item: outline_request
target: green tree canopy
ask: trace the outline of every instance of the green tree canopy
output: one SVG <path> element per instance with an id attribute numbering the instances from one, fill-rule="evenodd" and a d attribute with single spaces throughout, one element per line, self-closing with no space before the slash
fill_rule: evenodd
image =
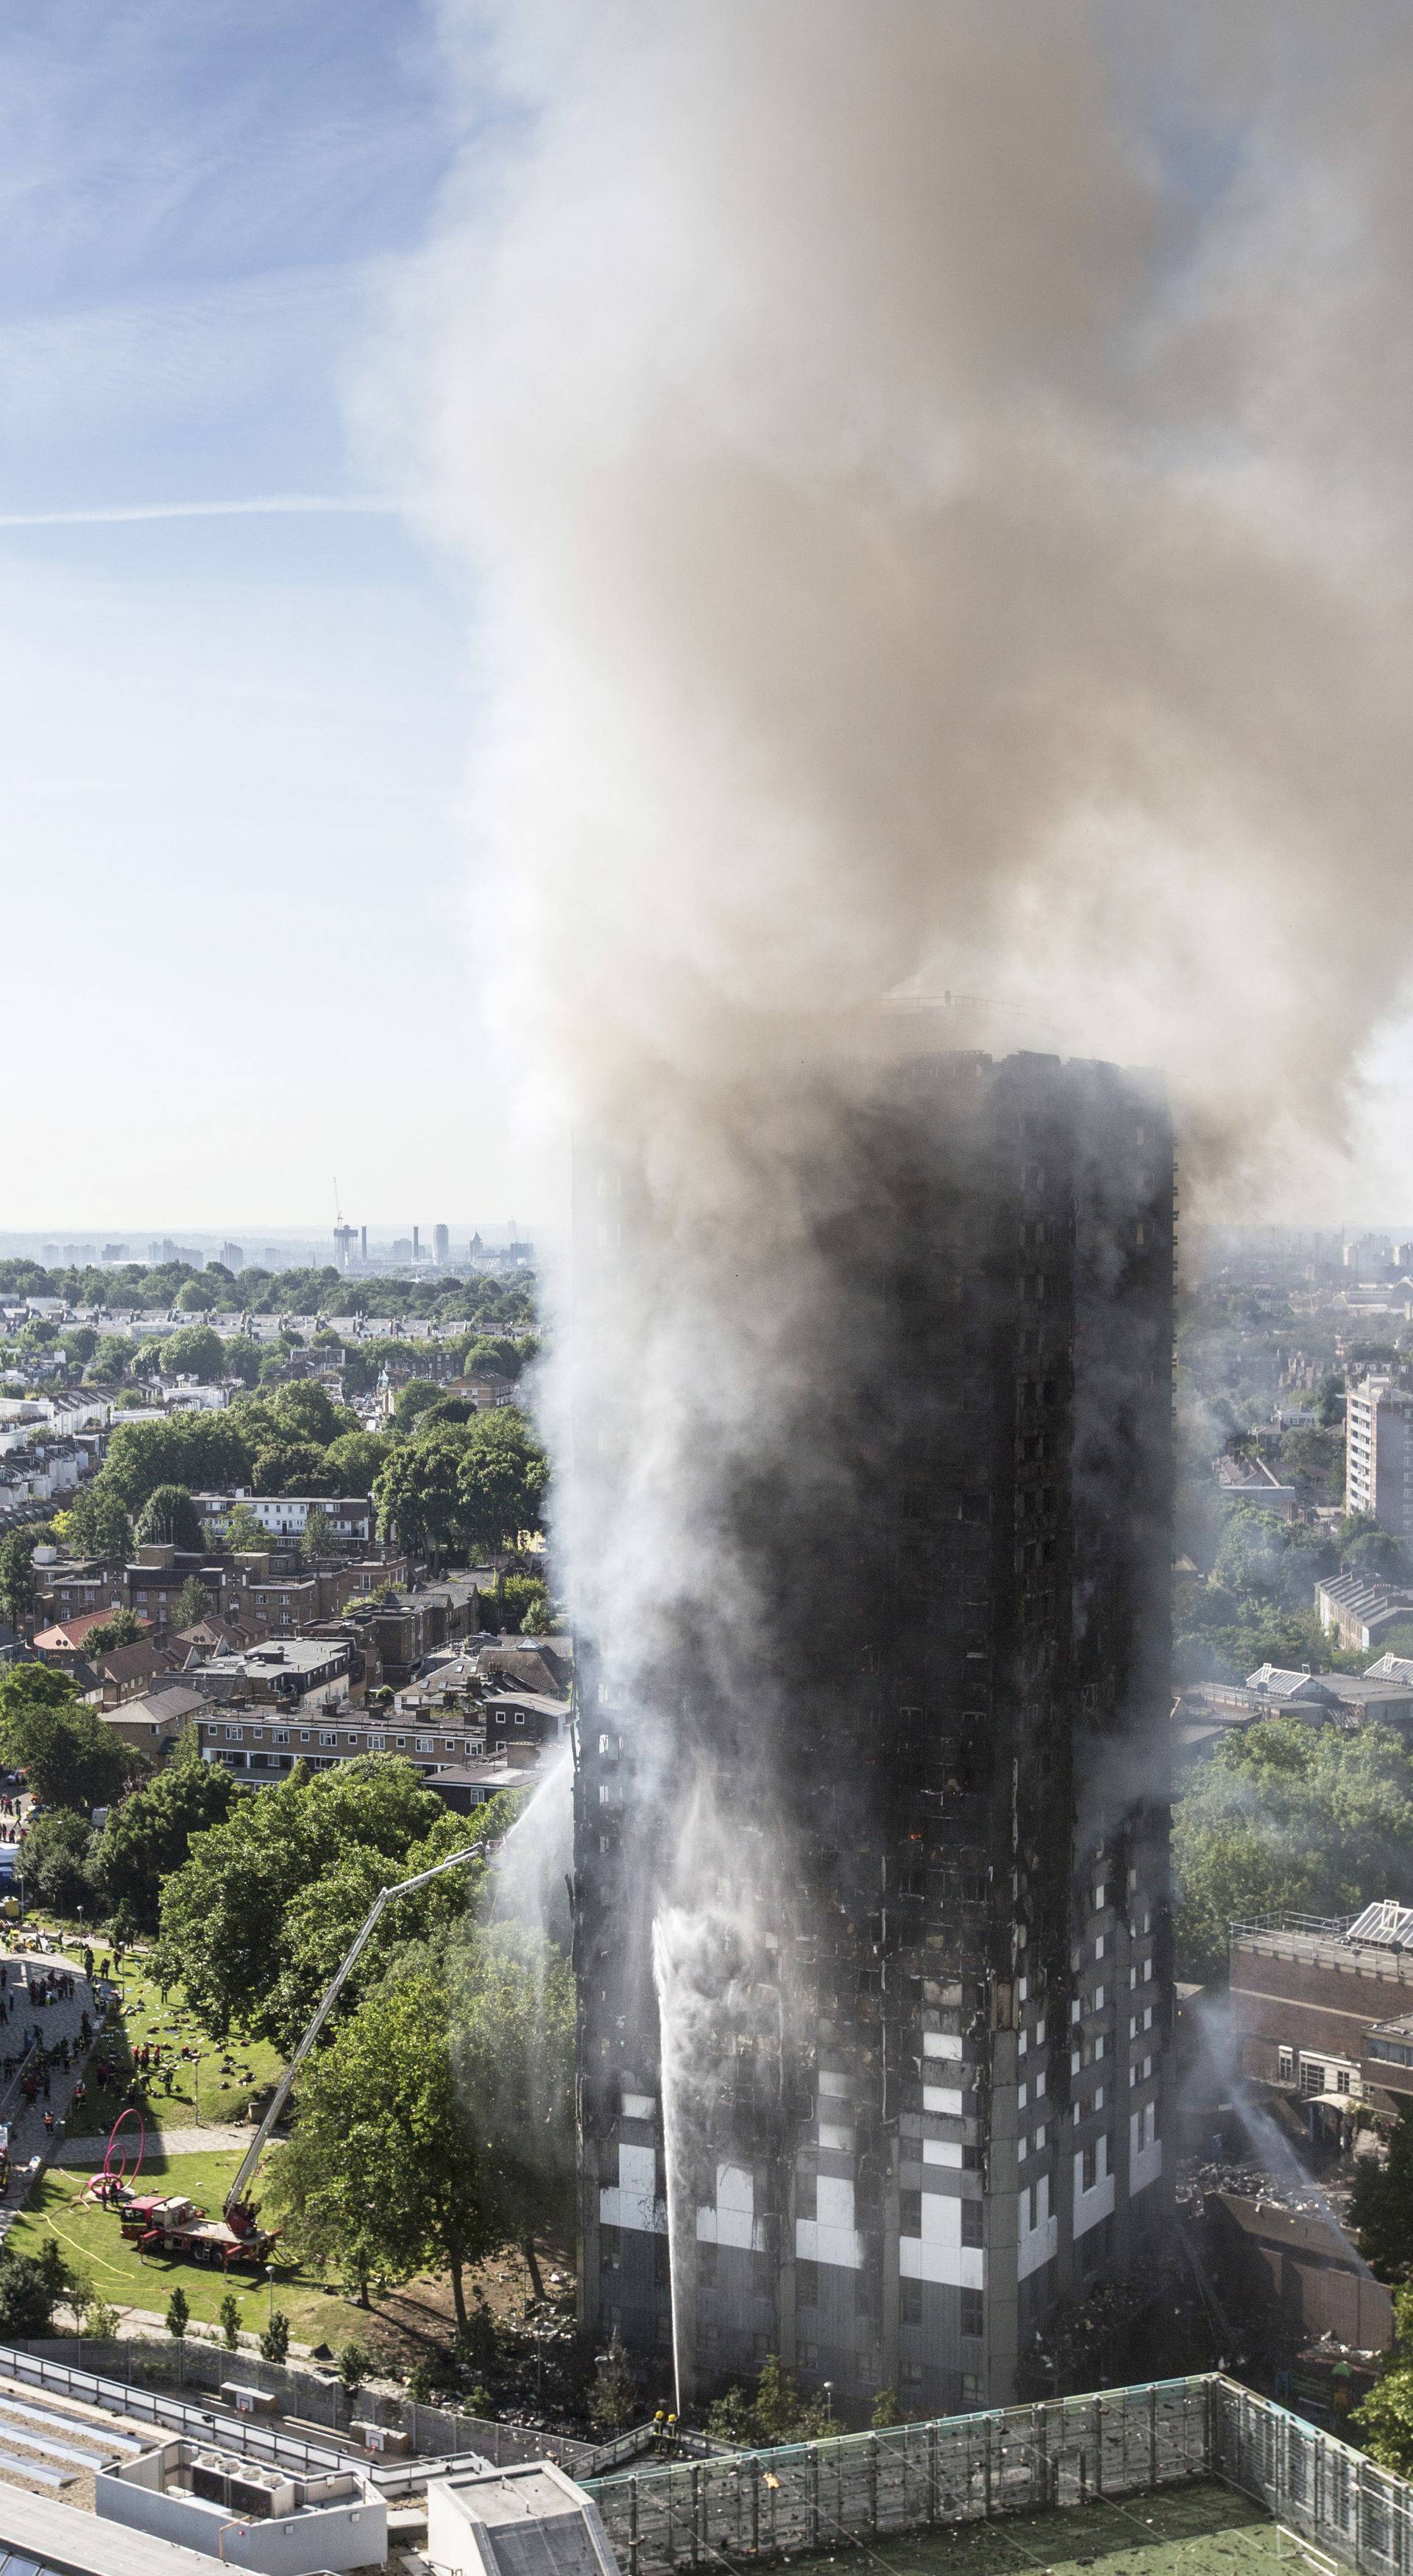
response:
<path id="1" fill-rule="evenodd" d="M 194 2007 L 221 2033 L 234 2028 L 290 2045 L 380 1888 L 496 1830 L 496 1801 L 469 1820 L 455 1818 L 407 1762 L 369 1755 L 312 1777 L 302 1765 L 254 1799 L 240 1800 L 220 1824 L 195 1836 L 187 1860 L 168 1880 L 162 1892 L 160 1958 L 170 1983 L 181 1982 Z M 466 1905 L 468 1890 L 458 1872 L 398 1910 L 397 1937 Z M 366 1972 L 373 1974 L 379 1956 L 376 1943 L 367 1954 Z"/>
<path id="2" fill-rule="evenodd" d="M 380 1534 L 394 1535 L 401 1544 L 413 1549 L 424 1547 L 440 1552 L 460 1541 L 464 1512 L 461 1482 L 461 1445 L 466 1432 L 448 1428 L 397 1446 L 381 1468 L 374 1489 Z"/>
<path id="3" fill-rule="evenodd" d="M 97 1838 L 88 1816 L 70 1808 L 44 1808 L 30 1824 L 23 1848 L 23 1867 L 28 1895 L 64 1914 L 73 1914 L 82 1905 L 92 1905 L 91 1855 Z"/>
<path id="4" fill-rule="evenodd" d="M 218 1382 L 224 1374 L 225 1346 L 220 1335 L 209 1325 L 190 1325 L 174 1331 L 164 1345 L 162 1352 L 162 1368 L 164 1376 L 191 1375 L 205 1382 Z"/>
<path id="5" fill-rule="evenodd" d="M 446 1954 L 411 1953 L 365 1998 L 299 2083 L 297 2128 L 272 2167 L 272 2191 L 290 2241 L 309 2260 L 334 2266 L 367 2303 L 368 2282 L 378 2277 L 399 2281 L 432 2260 L 449 2269 L 458 2324 L 466 2327 L 465 2271 L 513 2234 L 519 2238 L 558 2218 L 554 2179 L 572 2153 L 570 2094 L 572 2010 L 568 1972 L 560 1961 L 509 1958 L 483 1933 L 449 1964 Z"/>
<path id="6" fill-rule="evenodd" d="M 182 1485 L 170 1484 L 155 1488 L 139 1512 L 135 1527 L 135 1539 L 139 1545 L 168 1545 L 183 1550 L 201 1551 L 205 1543 L 200 1514 L 189 1490 Z"/>
<path id="7" fill-rule="evenodd" d="M 251 1452 L 236 1409 L 217 1412 L 204 1410 L 175 1414 L 158 1423 L 119 1424 L 113 1431 L 105 1464 L 95 1483 L 116 1496 L 130 1515 L 139 1513 L 151 1494 L 163 1485 L 182 1485 L 189 1491 L 227 1491 L 250 1483 Z"/>
<path id="8" fill-rule="evenodd" d="M 227 1519 L 225 1529 L 225 1545 L 231 1552 L 262 1551 L 268 1546 L 268 1536 L 249 1502 L 242 1500 L 233 1505 Z"/>
<path id="9" fill-rule="evenodd" d="M 199 1577 L 192 1575 L 184 1582 L 174 1604 L 171 1616 L 171 1627 L 178 1632 L 194 1626 L 209 1614 L 213 1606 L 209 1596 Z"/>
<path id="10" fill-rule="evenodd" d="M 437 1384 L 425 1378 L 414 1378 L 401 1388 L 394 1402 L 394 1419 L 399 1428 L 409 1431 L 421 1415 L 438 1402 L 441 1391 Z"/>
<path id="11" fill-rule="evenodd" d="M 33 1555 L 41 1533 L 32 1526 L 9 1531 L 0 1541 L 0 1611 L 18 1629 L 28 1626 L 34 1606 L 36 1590 Z"/>
<path id="12" fill-rule="evenodd" d="M 236 1380 L 247 1388 L 253 1388 L 257 1383 L 262 1355 L 262 1346 L 247 1334 L 226 1336 L 223 1346 L 223 1377 Z"/>
<path id="13" fill-rule="evenodd" d="M 1393 2345 L 1382 2359 L 1380 2378 L 1351 2421 L 1351 2427 L 1374 2463 L 1405 2478 L 1413 2473 L 1413 2286 L 1406 2282 L 1394 2298 L 1395 2334 Z"/>
<path id="14" fill-rule="evenodd" d="M 330 1494 L 337 1488 L 337 1473 L 330 1468 L 325 1452 L 311 1441 L 275 1440 L 257 1449 L 250 1481 L 253 1492 L 262 1496 Z"/>
<path id="15" fill-rule="evenodd" d="M 126 1903 L 141 1930 L 151 1933 L 158 1929 L 161 1885 L 185 1864 L 192 1838 L 224 1821 L 236 1796 L 231 1776 L 220 1766 L 202 1762 L 196 1726 L 185 1728 L 167 1764 L 113 1809 L 92 1851 L 93 1877 L 110 1907 Z"/>
<path id="16" fill-rule="evenodd" d="M 337 1484 L 332 1490 L 343 1496 L 371 1495 L 376 1477 L 395 1444 L 389 1435 L 359 1431 L 342 1434 L 330 1444 L 325 1454 L 325 1464 L 337 1477 Z"/>
<path id="17" fill-rule="evenodd" d="M 218 1303 L 217 1287 L 203 1278 L 191 1277 L 184 1281 L 177 1293 L 174 1303 L 178 1311 L 185 1313 L 201 1313 L 211 1311 Z"/>
<path id="18" fill-rule="evenodd" d="M 109 1387 L 119 1385 L 126 1374 L 132 1346 L 124 1335 L 108 1334 L 99 1337 L 85 1372 L 87 1378 L 97 1384 Z"/>
<path id="19" fill-rule="evenodd" d="M 1355 1910 L 1401 1883 L 1413 1837 L 1413 1761 L 1400 1738 L 1387 1728 L 1367 1725 L 1354 1732 L 1307 1726 L 1292 1718 L 1271 1718 L 1219 1746 L 1193 1773 L 1174 1809 L 1173 1842 L 1180 1975 L 1206 1980 L 1225 1973 L 1231 1920 L 1293 1909 L 1332 1916 Z"/>
<path id="20" fill-rule="evenodd" d="M 56 1520 L 56 1529 L 61 1526 L 65 1544 L 76 1557 L 95 1557 L 122 1562 L 130 1554 L 133 1541 L 129 1512 L 115 1491 L 105 1486 L 102 1473 L 89 1484 L 79 1489 L 72 1504 Z"/>
<path id="21" fill-rule="evenodd" d="M 489 1555 L 540 1529 L 549 1476 L 548 1462 L 523 1413 L 506 1405 L 478 1415 L 464 1430 L 459 1477 L 461 1493 L 460 1535 L 468 1549 Z"/>
<path id="22" fill-rule="evenodd" d="M 115 1798 L 130 1777 L 145 1768 L 141 1758 L 122 1742 L 95 1712 L 79 1703 L 73 1678 L 45 1665 L 17 1665 L 0 1674 L 0 1762 L 23 1772 L 35 1796 L 46 1805 L 85 1811 Z"/>
<path id="23" fill-rule="evenodd" d="M 86 1658 L 109 1653 L 118 1648 L 141 1641 L 148 1632 L 146 1623 L 128 1607 L 120 1607 L 85 1633 L 83 1645 Z"/>

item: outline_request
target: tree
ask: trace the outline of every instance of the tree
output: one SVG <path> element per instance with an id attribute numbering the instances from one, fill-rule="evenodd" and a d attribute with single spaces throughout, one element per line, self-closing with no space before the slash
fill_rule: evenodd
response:
<path id="1" fill-rule="evenodd" d="M 236 1381 L 247 1388 L 253 1388 L 258 1380 L 262 1355 L 262 1346 L 248 1335 L 231 1335 L 224 1339 L 222 1374 L 224 1378 Z"/>
<path id="2" fill-rule="evenodd" d="M 125 1607 L 121 1607 L 86 1631 L 83 1642 L 84 1655 L 88 1657 L 109 1653 L 120 1647 L 139 1642 L 148 1634 L 147 1624 L 133 1611 Z"/>
<path id="3" fill-rule="evenodd" d="M 1407 2281 L 1413 2273 L 1413 2114 L 1402 2106 L 1390 2139 L 1386 2164 L 1372 2157 L 1361 2158 L 1349 2205 L 1349 2221 L 1357 2233 L 1365 2260 L 1383 2281 Z M 1404 2367 L 1413 2365 L 1413 2352 L 1405 2352 Z"/>
<path id="4" fill-rule="evenodd" d="M 86 1379 L 98 1385 L 114 1387 L 121 1383 L 127 1372 L 131 1346 L 126 1337 L 114 1334 L 100 1336 L 85 1371 Z"/>
<path id="5" fill-rule="evenodd" d="M 544 2296 L 533 2242 L 569 2183 L 572 2134 L 573 1987 L 569 1969 L 551 1946 L 505 1927 L 484 1931 L 460 1951 L 448 1972 L 458 2096 L 468 2108 L 479 2141 L 482 2204 L 496 2241 L 516 2241 L 524 2253 L 536 2297 Z"/>
<path id="6" fill-rule="evenodd" d="M 299 1545 L 301 1561 L 306 1564 L 315 1564 L 337 1551 L 330 1521 L 322 1509 L 315 1505 L 309 1511 Z"/>
<path id="7" fill-rule="evenodd" d="M 468 1821 L 452 1817 L 409 1764 L 383 1757 L 365 1757 L 313 1776 L 301 1764 L 255 1799 L 237 1800 L 222 1820 L 195 1835 L 186 1859 L 167 1879 L 161 1893 L 159 1966 L 220 2036 L 234 2027 L 292 2045 L 379 1888 L 497 1829 L 496 1801 Z M 457 1872 L 396 1909 L 401 1938 L 466 1903 L 467 1887 Z M 381 1973 L 386 1954 L 375 1942 L 366 1956 L 368 1974 Z"/>
<path id="8" fill-rule="evenodd" d="M 611 2434 L 627 2427 L 633 2420 L 637 2405 L 636 2381 L 620 2331 L 615 2325 L 607 2349 L 596 2357 L 593 2382 L 588 2403 L 589 2420 L 600 2434 Z"/>
<path id="9" fill-rule="evenodd" d="M 442 1426 L 461 1426 L 475 1417 L 476 1407 L 470 1399 L 457 1396 L 442 1396 L 420 1414 L 420 1424 L 423 1432 Z"/>
<path id="10" fill-rule="evenodd" d="M 112 1810 L 91 1854 L 94 1880 L 109 1906 L 127 1905 L 141 1932 L 157 1930 L 162 1884 L 186 1862 L 193 1837 L 219 1825 L 228 1814 L 236 1794 L 231 1776 L 220 1766 L 202 1762 L 196 1726 L 185 1727 L 167 1764 Z"/>
<path id="11" fill-rule="evenodd" d="M 904 2421 L 895 2390 L 889 2387 L 881 2390 L 875 2400 L 870 2419 L 873 2429 L 885 2429 L 899 2426 Z"/>
<path id="12" fill-rule="evenodd" d="M 238 1501 L 231 1509 L 226 1522 L 224 1545 L 229 1553 L 265 1550 L 268 1546 L 268 1536 L 252 1506 L 244 1501 Z"/>
<path id="13" fill-rule="evenodd" d="M 212 1608 L 212 1603 L 199 1577 L 193 1575 L 186 1580 L 177 1596 L 172 1615 L 172 1628 L 178 1632 L 194 1626 L 207 1617 Z"/>
<path id="14" fill-rule="evenodd" d="M 175 1303 L 177 1310 L 186 1313 L 199 1313 L 211 1311 L 218 1304 L 218 1293 L 215 1286 L 200 1278 L 190 1277 L 184 1281 L 177 1293 Z"/>
<path id="15" fill-rule="evenodd" d="M 340 2349 L 337 2358 L 338 2375 L 345 2392 L 351 2403 L 355 2400 L 359 2391 L 365 2384 L 372 2370 L 372 2356 L 366 2348 L 354 2338 L 349 2338 Z"/>
<path id="16" fill-rule="evenodd" d="M 710 2434 L 734 2444 L 758 2448 L 820 2438 L 828 2428 L 829 2418 L 822 2404 L 802 2398 L 776 2355 L 768 2355 L 761 2366 L 755 2398 L 747 2398 L 739 2387 L 732 2388 L 708 2410 L 707 2429 Z"/>
<path id="17" fill-rule="evenodd" d="M 395 1534 L 400 1544 L 412 1550 L 425 1547 L 439 1553 L 458 1539 L 463 1516 L 461 1477 L 461 1443 L 466 1433 L 447 1430 L 398 1445 L 382 1467 L 374 1488 L 380 1534 Z"/>
<path id="18" fill-rule="evenodd" d="M 359 1431 L 342 1434 L 330 1444 L 325 1454 L 325 1465 L 338 1479 L 332 1490 L 342 1496 L 371 1495 L 375 1479 L 395 1443 L 389 1435 Z"/>
<path id="19" fill-rule="evenodd" d="M 117 1493 L 105 1485 L 102 1473 L 89 1485 L 80 1489 L 64 1517 L 64 1541 L 75 1556 L 122 1562 L 130 1554 L 133 1541 L 128 1510 Z"/>
<path id="20" fill-rule="evenodd" d="M 335 2267 L 367 2308 L 373 2279 L 404 2280 L 433 2260 L 449 2269 L 457 2322 L 466 2327 L 465 2273 L 499 2242 L 484 2194 L 480 2137 L 459 2091 L 452 2064 L 445 1981 L 434 1963 L 401 1969 L 369 1995 L 299 2081 L 297 2126 L 271 2167 L 271 2185 L 289 2242 L 306 2260 Z"/>
<path id="21" fill-rule="evenodd" d="M 49 1666 L 17 1665 L 0 1674 L 0 1758 L 7 1767 L 22 1770 L 35 1796 L 45 1805 L 86 1811 L 96 1804 L 111 1802 L 134 1773 L 145 1767 L 93 1711 L 79 1704 L 73 1679 Z"/>
<path id="22" fill-rule="evenodd" d="M 1223 1743 L 1195 1770 L 1174 1809 L 1173 1848 L 1180 1974 L 1205 1980 L 1225 1973 L 1230 1921 L 1256 1914 L 1300 1909 L 1330 1916 L 1354 1911 L 1399 1882 L 1413 1838 L 1413 1757 L 1392 1730 L 1371 1724 L 1351 1734 L 1274 1717 Z"/>
<path id="23" fill-rule="evenodd" d="M 522 1413 L 507 1405 L 477 1416 L 464 1432 L 459 1475 L 461 1503 L 460 1530 L 465 1545 L 481 1554 L 491 1554 L 540 1529 L 548 1479 L 548 1461 Z"/>
<path id="24" fill-rule="evenodd" d="M 221 1337 L 210 1325 L 191 1325 L 179 1329 L 170 1336 L 162 1349 L 162 1369 L 164 1377 L 188 1375 L 207 1383 L 219 1382 L 225 1371 L 225 1346 Z"/>
<path id="25" fill-rule="evenodd" d="M 348 1408 L 336 1406 L 324 1387 L 306 1380 L 292 1383 L 279 1390 L 269 1407 L 280 1436 L 323 1449 L 336 1437 L 357 1430 L 357 1418 Z"/>
<path id="26" fill-rule="evenodd" d="M 218 2322 L 221 2329 L 225 2350 L 234 2351 L 239 2348 L 241 2312 L 238 2300 L 232 2293 L 227 2293 L 223 2299 L 218 2310 Z"/>
<path id="27" fill-rule="evenodd" d="M 424 1378 L 414 1378 L 401 1388 L 394 1402 L 393 1417 L 399 1428 L 410 1431 L 420 1415 L 438 1402 L 441 1390 L 435 1383 Z"/>
<path id="28" fill-rule="evenodd" d="M 198 1552 L 204 1547 L 204 1535 L 199 1512 L 189 1490 L 182 1485 L 170 1484 L 155 1488 L 140 1511 L 135 1526 L 135 1537 L 139 1545 L 160 1545 Z"/>
<path id="29" fill-rule="evenodd" d="M 34 1549 L 40 1534 L 32 1526 L 9 1531 L 0 1542 L 0 1609 L 18 1631 L 29 1625 L 35 1601 Z"/>
<path id="30" fill-rule="evenodd" d="M 312 1442 L 296 1441 L 275 1441 L 260 1447 L 256 1452 L 251 1477 L 252 1490 L 259 1496 L 330 1493 L 336 1480 L 327 1463 L 324 1451 Z"/>
<path id="31" fill-rule="evenodd" d="M 31 1895 L 61 1914 L 70 1915 L 92 1898 L 91 1855 L 96 1838 L 89 1817 L 69 1808 L 46 1808 L 30 1822 L 23 1848 L 23 1866 Z"/>
<path id="32" fill-rule="evenodd" d="M 1393 2344 L 1383 2357 L 1378 2382 L 1351 2419 L 1351 2429 L 1358 2433 L 1367 2452 L 1377 2465 L 1406 2478 L 1413 2470 L 1413 2286 L 1405 2283 L 1394 2300 L 1395 2333 Z"/>
<path id="33" fill-rule="evenodd" d="M 0 2340 L 9 2345 L 47 2336 L 61 2291 L 40 2260 L 20 2254 L 7 2244 L 0 2251 Z"/>
<path id="34" fill-rule="evenodd" d="M 190 2321 L 190 2305 L 184 2292 L 179 2283 L 173 2290 L 167 2307 L 165 2320 L 167 2332 L 179 2342 L 184 2338 Z"/>
<path id="35" fill-rule="evenodd" d="M 286 2313 L 279 2309 L 273 2309 L 267 2329 L 260 2334 L 260 2350 L 262 2358 L 275 2366 L 284 2366 L 288 2357 L 290 2334 L 290 2322 Z"/>
<path id="36" fill-rule="evenodd" d="M 173 1484 L 196 1490 L 226 1491 L 250 1483 L 251 1449 L 236 1411 L 200 1410 L 175 1414 L 158 1423 L 118 1424 L 113 1431 L 105 1464 L 94 1484 L 115 1495 L 129 1514 L 137 1514 L 159 1486 Z"/>

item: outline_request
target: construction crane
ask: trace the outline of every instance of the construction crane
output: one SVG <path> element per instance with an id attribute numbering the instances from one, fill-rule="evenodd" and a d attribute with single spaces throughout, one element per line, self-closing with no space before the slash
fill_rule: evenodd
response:
<path id="1" fill-rule="evenodd" d="M 386 1908 L 394 1899 L 421 1888 L 450 1871 L 486 1859 L 489 1846 L 482 1841 L 411 1877 L 380 1892 L 324 1993 L 284 2073 L 231 2186 L 224 2205 L 224 2219 L 238 2237 L 254 2229 L 254 2213 L 244 2196 L 264 2149 L 284 2107 L 299 2068 L 314 2045 L 346 1981 L 367 1946 Z"/>

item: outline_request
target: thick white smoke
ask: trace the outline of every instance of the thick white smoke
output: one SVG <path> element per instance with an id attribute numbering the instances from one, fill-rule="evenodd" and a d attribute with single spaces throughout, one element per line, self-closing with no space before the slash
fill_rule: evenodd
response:
<path id="1" fill-rule="evenodd" d="M 828 1386 L 853 1349 L 814 1253 L 827 1174 L 853 1187 L 846 1064 L 886 996 L 963 990 L 984 1000 L 937 1029 L 936 1043 L 1036 1044 L 1162 1066 L 1174 1091 L 1186 1168 L 1217 1208 L 1339 1156 L 1371 1036 L 1406 1003 L 1413 925 L 1404 893 L 1413 742 L 1407 718 L 1413 375 L 1405 360 L 1413 196 L 1406 145 L 1413 39 L 1401 4 L 1338 14 L 1255 0 L 1237 12 L 1176 0 L 512 0 L 492 15 L 451 0 L 441 20 L 467 137 L 435 240 L 397 291 L 397 320 L 367 410 L 398 485 L 422 491 L 427 532 L 474 568 L 481 701 L 468 790 L 505 1061 L 538 1116 L 610 1143 L 633 1178 L 623 1268 L 561 1333 L 559 1384 L 577 1403 L 577 1472 L 555 1536 L 620 1711 L 653 1704 L 654 1675 L 690 1642 L 714 1705 L 773 1737 L 770 1621 L 739 1500 L 782 1472 L 829 1504 Z M 791 1875 L 742 1836 L 770 1821 L 769 1774 L 744 1734 L 723 1761 L 735 1808 L 701 1822 L 714 1785 L 691 1765 L 681 1851 L 662 1850 L 658 1954 L 669 2121 L 712 2093 L 711 2051 L 733 2047 L 717 1967 L 736 1908 L 700 1851 L 728 1849 L 767 1891 Z M 764 1956 L 736 1978 L 755 1997 L 769 1987 Z"/>
<path id="2" fill-rule="evenodd" d="M 496 980 L 508 1050 L 551 1115 L 627 1120 L 678 1086 L 691 1124 L 721 1069 L 784 1058 L 901 985 L 980 989 L 1068 1048 L 1163 1063 L 1175 1087 L 1190 1168 L 1230 1175 L 1239 1198 L 1341 1139 L 1361 1056 L 1409 982 L 1403 850 L 1413 759 L 1406 716 L 1412 381 L 1404 357 L 1413 196 L 1405 152 L 1413 37 L 1392 5 L 1348 13 L 998 0 L 523 1 L 492 14 L 452 3 L 442 21 L 469 133 L 437 238 L 400 294 L 400 342 L 379 383 L 402 388 L 395 469 L 425 492 L 427 526 L 476 566 L 484 716 L 472 770 L 471 817 L 507 964 Z"/>

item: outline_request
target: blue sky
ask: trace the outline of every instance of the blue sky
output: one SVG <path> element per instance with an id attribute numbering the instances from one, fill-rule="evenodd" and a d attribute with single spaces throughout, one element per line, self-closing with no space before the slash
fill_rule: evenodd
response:
<path id="1" fill-rule="evenodd" d="M 533 1185 L 508 1162 L 498 1090 L 478 1052 L 473 995 L 494 950 L 453 818 L 463 773 L 471 602 L 391 515 L 292 513 L 0 527 L 0 850 L 3 854 L 7 1051 L 28 1107 L 12 1125 L 0 1226 L 300 1225 L 328 1214 L 333 1170 L 355 1219 L 533 1216 Z M 430 16 L 408 0 L 131 0 L 109 12 L 81 0 L 44 0 L 0 22 L 0 519 L 305 494 L 334 502 L 370 488 L 348 434 L 348 391 L 368 361 L 387 269 L 425 237 L 455 141 Z"/>

